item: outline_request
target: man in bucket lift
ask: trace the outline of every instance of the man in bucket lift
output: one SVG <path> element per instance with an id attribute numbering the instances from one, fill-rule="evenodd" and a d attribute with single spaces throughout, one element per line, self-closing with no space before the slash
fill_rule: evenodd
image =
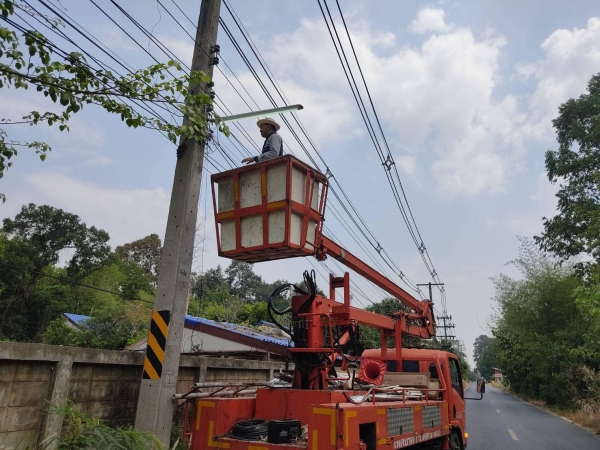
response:
<path id="1" fill-rule="evenodd" d="M 276 121 L 271 118 L 257 120 L 257 126 L 259 127 L 261 135 L 265 140 L 262 150 L 262 154 L 259 156 L 244 158 L 241 163 L 249 164 L 255 162 L 259 162 L 279 157 L 283 155 L 283 142 L 281 138 L 276 132 L 280 129 L 280 125 Z"/>

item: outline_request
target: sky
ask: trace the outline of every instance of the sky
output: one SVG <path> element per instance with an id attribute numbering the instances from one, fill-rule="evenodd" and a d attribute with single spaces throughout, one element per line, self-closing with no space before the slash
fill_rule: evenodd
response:
<path id="1" fill-rule="evenodd" d="M 562 102 L 584 93 L 588 79 L 600 71 L 600 5 L 594 0 L 531 0 L 527 2 L 486 0 L 421 2 L 339 0 L 346 23 L 419 231 L 447 292 L 447 308 L 470 358 L 475 337 L 489 333 L 495 305 L 493 278 L 501 273 L 518 276 L 508 263 L 518 255 L 519 237 L 531 238 L 542 231 L 542 217 L 555 215 L 556 189 L 545 176 L 544 152 L 557 146 L 552 123 Z M 298 114 L 315 146 L 365 222 L 401 272 L 418 284 L 432 280 L 405 226 L 334 49 L 317 2 L 305 0 L 229 0 L 290 103 L 305 106 Z M 48 204 L 79 215 L 85 223 L 108 231 L 112 247 L 155 233 L 164 236 L 175 163 L 175 146 L 154 130 L 128 129 L 120 119 L 89 105 L 72 119 L 69 133 L 49 127 L 5 126 L 12 139 L 46 141 L 53 150 L 42 163 L 32 151 L 21 151 L 0 183 L 7 200 L 0 208 L 0 217 L 13 217 L 25 203 Z M 169 59 L 108 0 L 90 1 L 52 0 L 48 3 L 83 27 L 129 66 L 136 69 Z M 201 1 L 160 0 L 179 23 L 175 22 L 157 2 L 131 0 L 118 3 L 187 65 L 192 58 L 195 27 L 176 7 L 176 3 L 195 25 Z M 233 114 L 272 107 L 223 30 L 219 30 L 221 61 L 214 77 L 216 93 Z M 230 262 L 217 256 L 212 200 L 207 185 L 210 174 L 205 170 L 200 202 L 199 235 L 204 241 L 194 267 L 200 271 Z M 365 241 L 338 203 L 330 198 L 325 222 L 335 240 L 364 260 L 382 262 L 372 248 L 365 253 Z M 317 281 L 325 289 L 328 269 L 340 274 L 343 269 L 329 261 L 326 266 L 305 258 L 254 265 L 256 271 L 269 283 L 279 279 L 299 281 L 304 270 L 318 268 Z M 53 110 L 54 106 L 36 92 L 0 90 L 0 117 L 18 119 L 32 110 Z M 352 302 L 359 307 L 381 300 L 384 293 L 351 274 L 357 287 Z M 243 145 L 255 154 L 262 141 L 253 119 L 239 122 L 254 144 L 234 127 Z M 220 14 L 272 92 L 272 88 L 224 6 Z M 116 63 L 67 26 L 63 31 L 92 54 L 122 71 Z M 287 149 L 306 161 L 307 157 L 285 127 L 280 131 Z M 230 165 L 221 153 L 212 152 L 216 167 L 204 165 L 212 174 Z M 224 136 L 219 137 L 236 162 L 246 155 Z M 339 31 L 344 30 L 334 0 L 327 1 Z M 74 52 L 75 47 L 43 29 L 62 48 Z M 110 21 L 104 12 L 136 39 L 139 46 Z M 400 279 L 386 266 L 385 273 L 402 286 Z M 435 307 L 441 311 L 439 294 L 434 292 Z M 50 15 L 39 2 L 30 3 Z"/>

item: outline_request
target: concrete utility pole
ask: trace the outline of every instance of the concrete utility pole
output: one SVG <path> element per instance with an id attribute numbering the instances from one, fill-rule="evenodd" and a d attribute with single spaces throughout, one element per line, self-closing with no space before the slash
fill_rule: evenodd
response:
<path id="1" fill-rule="evenodd" d="M 173 396 L 176 392 L 187 298 L 189 286 L 204 155 L 204 144 L 191 140 L 181 140 L 180 149 L 181 157 L 177 160 L 167 225 L 154 304 L 135 422 L 136 429 L 155 433 L 164 446 L 168 448 L 175 404 Z M 215 51 L 221 0 L 202 0 L 191 70 L 207 73 L 212 77 Z M 209 88 L 206 84 L 201 83 L 191 88 L 196 92 Z"/>

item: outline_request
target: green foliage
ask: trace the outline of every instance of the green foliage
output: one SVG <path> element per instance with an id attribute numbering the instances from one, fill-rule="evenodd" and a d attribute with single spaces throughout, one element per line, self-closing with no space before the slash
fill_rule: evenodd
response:
<path id="1" fill-rule="evenodd" d="M 486 335 L 479 335 L 474 342 L 474 351 L 473 356 L 476 364 L 475 369 L 480 375 L 489 382 L 494 372 L 494 367 L 497 367 L 495 352 L 495 346 L 494 339 Z"/>
<path id="2" fill-rule="evenodd" d="M 42 339 L 42 343 L 52 345 L 77 346 L 81 346 L 83 333 L 76 329 L 68 326 L 64 318 L 57 318 L 50 322 L 46 330 Z"/>
<path id="3" fill-rule="evenodd" d="M 68 399 L 62 406 L 52 406 L 47 413 L 59 415 L 63 420 L 62 432 L 58 444 L 59 450 L 91 449 L 116 450 L 159 450 L 163 448 L 157 437 L 149 433 L 137 431 L 130 427 L 123 427 L 111 428 L 104 424 L 101 420 L 89 417 L 77 408 Z"/>
<path id="4" fill-rule="evenodd" d="M 141 267 L 134 263 L 122 263 L 118 265 L 121 273 L 121 277 L 119 281 L 119 289 L 124 298 L 129 299 L 135 299 L 141 291 L 150 294 L 154 293 L 148 278 Z"/>
<path id="5" fill-rule="evenodd" d="M 162 245 L 159 236 L 154 233 L 142 239 L 131 242 L 115 248 L 115 253 L 122 261 L 137 264 L 151 283 L 155 286 L 158 280 L 160 261 L 162 250 Z"/>
<path id="6" fill-rule="evenodd" d="M 257 325 L 261 320 L 269 321 L 267 310 L 267 302 L 274 290 L 286 281 L 278 280 L 272 283 L 265 283 L 260 276 L 254 273 L 252 264 L 234 261 L 223 271 L 220 266 L 208 270 L 203 274 L 195 276 L 192 281 L 191 290 L 192 295 L 188 309 L 189 314 L 206 318 L 212 320 L 251 325 Z M 280 297 L 273 302 L 278 309 L 283 309 L 289 305 L 289 299 Z"/>
<path id="7" fill-rule="evenodd" d="M 193 278 L 191 285 L 191 290 L 192 294 L 199 298 L 202 298 L 210 292 L 229 292 L 229 288 L 227 280 L 222 270 L 220 264 L 216 268 L 207 270 L 204 274 L 198 275 Z"/>
<path id="8" fill-rule="evenodd" d="M 132 340 L 139 338 L 147 327 L 150 305 L 125 301 L 140 296 L 152 299 L 152 286 L 138 265 L 120 260 L 110 253 L 107 233 L 94 227 L 87 227 L 76 215 L 48 206 L 36 206 L 31 204 L 23 207 L 22 211 L 13 219 L 4 219 L 4 227 L 0 232 L 0 312 L 0 339 L 30 342 L 41 341 L 65 345 L 75 345 L 102 348 L 121 348 Z M 67 330 L 61 335 L 62 315 L 66 312 L 93 316 L 89 330 L 80 335 Z M 56 267 L 60 252 L 66 248 L 73 252 L 65 268 Z M 63 279 L 119 294 L 113 294 L 63 282 Z"/>
<path id="9" fill-rule="evenodd" d="M 46 344 L 117 350 L 121 350 L 127 345 L 140 339 L 147 334 L 146 321 L 142 323 L 137 323 L 129 317 L 116 314 L 110 314 L 105 312 L 87 320 L 76 329 L 67 325 L 65 319 L 59 318 L 52 321 L 47 328 L 41 341 Z"/>
<path id="10" fill-rule="evenodd" d="M 245 313 L 247 316 L 246 322 L 255 325 L 262 321 L 270 321 L 268 314 L 266 302 L 257 302 L 251 305 L 247 304 L 245 306 Z"/>
<path id="11" fill-rule="evenodd" d="M 590 378 L 600 382 L 597 337 L 590 335 L 590 331 L 598 328 L 598 320 L 586 307 L 589 297 L 595 291 L 582 288 L 581 280 L 575 277 L 572 266 L 565 264 L 561 265 L 553 258 L 538 251 L 530 241 L 523 240 L 519 258 L 512 262 L 521 272 L 523 279 L 516 280 L 504 275 L 494 278 L 496 293 L 495 298 L 498 303 L 500 314 L 494 334 L 494 347 L 496 359 L 505 377 L 515 392 L 562 407 L 572 407 L 579 402 L 588 400 L 592 394 Z"/>
<path id="12" fill-rule="evenodd" d="M 71 277 L 81 277 L 90 273 L 105 262 L 110 252 L 108 244 L 109 236 L 104 230 L 99 230 L 93 226 L 89 228 L 75 215 L 47 205 L 37 206 L 31 203 L 22 207 L 21 212 L 16 215 L 14 219 L 4 218 L 3 223 L 3 231 L 9 239 L 16 239 L 22 242 L 27 242 L 32 248 L 32 252 L 28 252 L 33 258 L 31 265 L 33 270 L 39 271 L 58 262 L 60 250 L 71 249 L 75 250 L 67 265 L 67 274 Z"/>
<path id="13" fill-rule="evenodd" d="M 409 308 L 398 300 L 399 299 L 389 297 L 384 299 L 381 301 L 370 305 L 365 308 L 368 311 L 386 316 L 390 316 L 395 313 L 402 311 L 408 312 Z M 381 348 L 381 342 L 379 330 L 365 326 L 360 327 L 361 337 L 361 342 L 365 349 L 377 348 Z M 403 347 L 418 347 L 422 346 L 421 340 L 407 336 L 403 336 Z M 394 339 L 389 337 L 387 343 L 390 348 L 395 347 Z"/>
<path id="14" fill-rule="evenodd" d="M 559 149 L 546 152 L 546 168 L 549 180 L 553 183 L 559 183 L 560 188 L 557 194 L 559 214 L 550 219 L 544 218 L 544 231 L 541 237 L 535 237 L 536 241 L 543 249 L 551 252 L 563 259 L 583 253 L 591 255 L 600 264 L 600 187 L 600 74 L 592 77 L 588 84 L 587 92 L 576 99 L 570 99 L 559 107 L 559 115 L 553 122 L 558 137 Z"/>
<path id="15" fill-rule="evenodd" d="M 68 131 L 70 119 L 86 105 L 96 105 L 109 113 L 117 115 L 130 128 L 146 127 L 164 133 L 175 144 L 179 136 L 184 141 L 189 139 L 199 142 L 204 141 L 209 134 L 205 113 L 211 107 L 212 99 L 199 85 L 210 81 L 210 77 L 202 72 L 193 72 L 186 74 L 180 64 L 171 60 L 166 63 L 158 63 L 122 76 L 117 76 L 109 70 L 91 67 L 82 54 L 75 52 L 65 55 L 56 49 L 39 31 L 27 30 L 20 36 L 13 30 L 0 26 L 0 88 L 27 89 L 34 87 L 36 91 L 60 107 L 58 112 L 45 112 L 33 111 L 24 117 L 15 119 L 1 119 L 8 124 L 23 124 L 36 125 L 44 123 L 50 126 L 57 124 L 60 131 Z M 0 128 L 0 178 L 12 164 L 12 158 L 18 155 L 16 147 L 21 146 L 34 149 L 43 162 L 51 148 L 47 144 L 38 142 L 19 142 L 9 139 L 6 132 Z M 128 99 L 144 103 L 158 103 L 175 106 L 186 118 L 183 124 L 176 125 L 161 119 L 142 115 L 122 99 Z M 5 18 L 14 14 L 15 1 L 5 0 L 0 5 L 0 11 Z M 223 133 L 228 134 L 228 130 L 217 116 L 216 124 Z"/>
<path id="16" fill-rule="evenodd" d="M 238 261 L 232 261 L 229 267 L 225 271 L 227 281 L 231 294 L 242 297 L 251 302 L 255 301 L 257 296 L 257 290 L 263 281 L 260 276 L 254 273 L 252 264 Z"/>

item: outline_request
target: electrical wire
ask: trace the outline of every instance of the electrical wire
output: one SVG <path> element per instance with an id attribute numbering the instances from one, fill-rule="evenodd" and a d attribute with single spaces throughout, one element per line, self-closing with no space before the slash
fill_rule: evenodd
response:
<path id="1" fill-rule="evenodd" d="M 219 152 L 222 153 L 225 158 L 226 162 L 228 160 L 230 163 L 234 161 L 229 157 L 229 158 L 226 156 L 225 155 L 229 153 L 228 149 L 224 148 L 224 147 L 221 142 L 218 145 Z M 220 170 L 217 168 L 217 164 L 222 170 L 223 168 L 223 166 L 209 157 L 207 156 L 207 162 L 212 165 L 215 169 Z M 173 54 L 165 47 L 167 46 L 162 46 L 166 48 L 164 49 L 161 48 L 161 52 L 162 50 L 168 57 L 170 52 L 172 57 Z M 249 153 L 247 149 L 244 147 L 236 136 L 234 136 L 235 141 L 236 139 L 237 144 L 242 146 L 243 147 L 245 151 Z M 270 69 L 267 68 L 266 63 L 263 67 L 261 63 L 261 65 L 265 71 L 266 72 L 270 72 Z M 310 143 L 314 146 L 314 144 L 308 135 L 305 133 L 305 134 Z M 256 146 L 256 144 L 247 136 L 245 136 L 252 144 Z M 152 33 L 148 32 L 147 31 L 149 39 L 152 39 Z M 276 83 L 278 84 L 274 78 L 274 76 L 272 80 L 270 76 L 271 82 L 275 84 Z M 299 122 L 298 125 L 304 132 L 305 132 L 304 128 Z M 117 2 L 112 1 L 113 4 L 118 7 L 119 6 L 115 3 Z M 342 204 L 341 199 L 337 198 L 341 205 Z M 347 201 L 349 201 L 349 198 L 344 194 L 345 198 L 346 196 Z M 166 10 L 166 8 L 162 4 L 161 2 L 161 6 Z M 135 23 L 135 22 L 133 18 L 130 18 L 130 20 L 134 21 L 134 25 Z M 170 13 L 169 15 L 175 20 L 173 16 Z M 234 145 L 234 148 L 238 149 L 239 151 L 238 147 Z M 283 97 L 285 101 L 286 100 L 284 96 L 282 94 L 282 99 Z M 255 52 L 256 57 L 259 58 L 259 57 Z M 239 83 L 239 79 L 236 78 L 238 77 L 235 77 L 237 80 Z M 308 154 L 308 152 L 304 147 L 305 152 L 307 152 Z M 173 3 L 177 6 L 175 2 L 173 0 Z M 158 47 L 160 48 L 161 47 L 157 44 Z M 297 133 L 296 136 L 298 139 Z M 133 39 L 131 36 L 129 37 Z M 252 43 L 253 44 L 254 44 L 253 40 Z M 240 83 L 242 86 L 244 85 Z M 362 294 L 364 295 L 364 291 Z M 255 102 L 254 102 L 255 104 L 257 103 Z M 353 207 L 353 205 L 350 206 Z M 361 218 L 360 218 L 361 220 L 363 219 Z M 380 247 L 379 244 L 378 247 Z M 375 245 L 374 248 L 376 248 Z M 246 92 L 247 94 L 247 89 Z M 316 151 L 316 146 L 315 149 Z"/>
<path id="2" fill-rule="evenodd" d="M 237 20 L 237 15 L 233 9 L 228 5 L 226 0 L 223 1 L 225 5 L 260 64 L 283 101 L 287 106 L 287 101 L 278 84 L 272 75 L 266 64 L 259 55 L 259 52 L 254 50 L 255 45 L 251 40 L 241 22 Z M 245 55 L 222 18 L 221 17 L 220 23 L 227 35 L 261 88 L 275 108 L 277 105 L 273 98 Z M 363 228 L 370 230 L 362 218 L 357 212 L 354 206 L 335 178 L 333 177 L 346 200 L 357 215 L 363 226 L 359 226 L 354 219 L 353 221 L 357 228 L 377 251 L 385 261 L 384 255 L 381 255 L 382 248 L 378 241 L 376 246 L 366 235 Z M 299 137 L 285 117 L 280 113 L 281 118 L 316 168 L 320 170 L 318 165 L 306 147 L 304 146 Z M 324 159 L 316 147 L 295 115 L 296 114 L 292 114 L 300 128 L 318 156 L 325 163 Z M 394 269 L 393 265 L 386 261 L 386 264 L 400 277 L 402 281 L 406 282 L 405 276 L 398 268 Z M 422 295 L 420 289 L 413 283 L 407 281 L 407 285 L 416 292 Z M 339 202 L 344 206 L 339 197 L 331 185 L 330 189 Z M 326 163 L 327 173 L 332 175 L 329 168 Z M 344 207 L 350 218 L 352 214 Z M 385 254 L 387 258 L 390 259 L 389 254 Z M 373 238 L 373 233 L 370 232 Z"/>
<path id="3" fill-rule="evenodd" d="M 255 45 L 253 41 L 249 38 L 245 32 L 245 28 L 241 25 L 241 21 L 237 21 L 237 15 L 234 10 L 227 5 L 226 6 L 228 10 L 236 22 L 236 23 L 243 33 L 247 43 L 250 45 L 254 54 L 260 62 L 262 68 L 267 74 L 272 73 L 266 64 L 266 62 L 261 61 L 261 55 L 259 56 L 258 49 L 254 50 Z M 254 70 L 248 60 L 243 54 L 243 52 L 235 40 L 232 34 L 225 24 L 223 20 L 221 20 L 221 25 L 225 30 L 228 36 L 242 57 L 244 61 L 259 83 L 264 92 L 269 96 L 268 92 L 264 84 L 260 82 L 260 79 L 258 75 Z M 167 13 L 184 31 L 188 36 L 196 42 L 196 41 L 175 18 L 165 6 L 159 1 L 159 3 L 161 6 Z M 295 118 L 296 121 L 301 128 L 305 134 L 307 138 L 314 148 L 316 152 L 322 158 L 322 157 L 314 145 L 314 144 L 297 118 Z M 186 15 L 176 3 L 172 0 L 172 1 L 179 11 L 186 17 L 189 22 L 193 25 L 193 23 L 190 18 Z M 270 80 L 277 88 L 281 88 L 274 78 L 269 75 Z M 414 283 L 408 282 L 408 285 L 417 292 L 420 292 L 418 286 L 416 290 Z M 245 91 L 254 103 L 258 108 L 258 105 L 245 88 L 244 89 Z M 278 89 L 277 89 L 280 95 L 285 102 L 286 100 L 285 95 Z M 239 83 L 239 80 L 230 68 L 231 73 L 236 79 Z M 303 146 L 299 140 L 299 137 L 291 130 L 301 145 Z M 304 146 L 304 150 L 310 158 L 310 154 Z M 398 272 L 403 280 L 404 281 L 402 272 L 398 270 Z M 270 98 L 271 102 L 276 106 L 276 104 L 271 96 Z M 245 101 L 237 89 L 236 91 L 241 98 Z M 253 141 L 246 135 L 245 137 L 251 142 Z M 352 208 L 356 211 L 354 205 L 350 202 Z M 344 195 L 349 202 L 349 199 L 344 191 Z M 378 243 L 377 247 L 373 246 L 375 248 L 382 248 Z M 318 166 L 313 159 L 313 163 Z M 362 227 L 357 228 L 362 231 Z M 341 201 L 338 196 L 338 201 L 342 202 Z M 361 219 L 364 227 L 364 221 Z M 286 122 L 287 126 L 290 124 Z M 288 128 L 292 128 L 289 125 Z M 235 139 L 239 142 L 239 139 Z M 240 83 L 242 86 L 244 85 Z"/>
<path id="4" fill-rule="evenodd" d="M 327 4 L 327 0 L 322 0 L 330 20 L 328 21 L 320 0 L 317 0 L 337 54 L 362 117 L 377 152 L 386 171 L 387 178 L 407 228 L 420 254 L 422 259 L 434 282 L 441 283 L 439 276 L 436 271 L 428 251 L 424 243 L 411 209 L 395 163 L 376 110 L 361 67 L 344 17 L 338 0 L 336 2 L 360 75 L 372 110 L 387 153 L 385 154 L 382 146 L 378 141 L 376 133 L 361 95 L 347 58 L 333 18 Z M 445 312 L 446 304 L 445 294 L 442 294 L 442 305 Z M 446 292 L 440 286 L 440 292 Z M 392 178 L 391 171 L 396 177 Z"/>
<path id="5" fill-rule="evenodd" d="M 142 299 L 138 297 L 133 297 L 125 295 L 121 293 L 108 290 L 88 285 L 64 278 L 55 276 L 31 269 L 24 267 L 0 261 L 0 265 L 1 265 L 15 269 L 25 271 L 38 275 L 56 280 L 61 282 L 102 292 L 118 296 L 130 300 L 135 300 L 153 304 L 155 302 Z"/>

